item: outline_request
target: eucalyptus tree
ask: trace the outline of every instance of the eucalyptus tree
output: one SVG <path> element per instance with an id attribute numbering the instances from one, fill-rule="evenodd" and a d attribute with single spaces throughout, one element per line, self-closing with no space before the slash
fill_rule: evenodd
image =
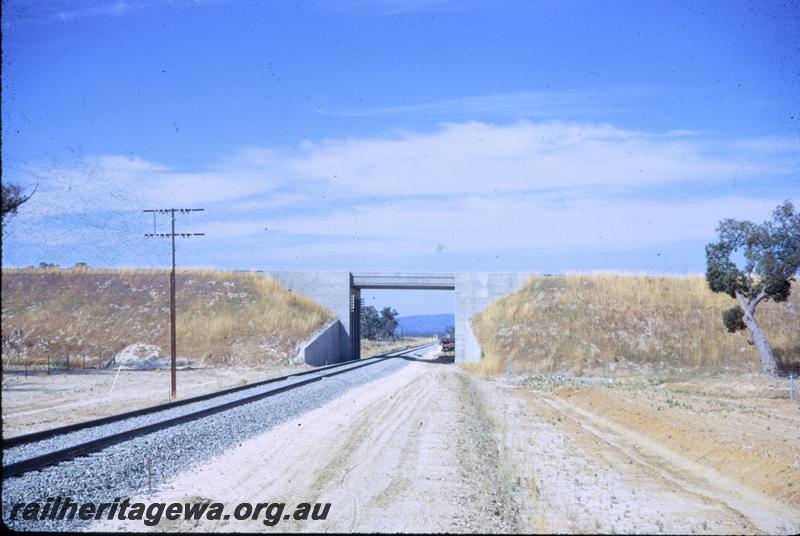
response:
<path id="1" fill-rule="evenodd" d="M 26 195 L 20 186 L 15 184 L 2 184 L 1 186 L 2 222 L 5 222 L 6 217 L 15 215 L 19 207 L 30 199 L 36 191 L 36 188 L 30 193 Z"/>
<path id="2" fill-rule="evenodd" d="M 751 340 L 758 350 L 763 372 L 774 375 L 778 372 L 778 364 L 766 334 L 755 318 L 756 308 L 762 301 L 771 300 L 778 302 L 786 301 L 790 295 L 791 287 L 800 267 L 800 213 L 795 213 L 792 203 L 787 201 L 775 209 L 772 220 L 760 224 L 732 219 L 723 220 L 717 229 L 719 240 L 706 246 L 706 256 L 707 264 L 706 279 L 712 291 L 726 293 L 737 300 L 738 305 L 723 312 L 723 322 L 730 333 L 747 328 L 751 335 Z"/>

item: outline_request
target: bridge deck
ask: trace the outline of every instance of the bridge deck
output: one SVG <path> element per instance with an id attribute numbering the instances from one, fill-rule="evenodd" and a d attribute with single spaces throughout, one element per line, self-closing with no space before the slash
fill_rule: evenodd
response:
<path id="1" fill-rule="evenodd" d="M 362 289 L 416 289 L 439 290 L 455 290 L 455 275 L 443 273 L 377 273 L 355 272 L 352 275 L 352 287 Z"/>

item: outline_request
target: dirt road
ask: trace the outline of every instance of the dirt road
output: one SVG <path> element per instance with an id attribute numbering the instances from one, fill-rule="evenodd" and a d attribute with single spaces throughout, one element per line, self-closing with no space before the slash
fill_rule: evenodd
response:
<path id="1" fill-rule="evenodd" d="M 422 359 L 381 380 L 352 390 L 333 402 L 252 439 L 189 472 L 178 475 L 163 491 L 144 500 L 185 501 L 201 498 L 225 503 L 231 511 L 238 502 L 331 502 L 328 520 L 299 522 L 286 520 L 271 528 L 257 521 L 204 522 L 198 525 L 162 521 L 157 530 L 363 532 L 516 532 L 518 515 L 502 479 L 492 432 L 475 388 L 468 375 L 455 366 Z M 142 530 L 140 523 L 126 526 L 129 530 Z M 435 359 L 435 351 L 425 357 Z M 96 528 L 110 529 L 105 523 Z"/>
<path id="2" fill-rule="evenodd" d="M 800 532 L 800 448 L 800 411 L 787 400 L 738 400 L 714 396 L 682 394 L 652 387 L 559 386 L 506 386 L 500 381 L 481 381 L 481 391 L 494 402 L 490 405 L 503 461 L 517 479 L 517 499 L 522 505 L 522 529 L 527 532 L 676 533 L 757 533 L 790 534 Z"/>
<path id="3" fill-rule="evenodd" d="M 352 390 L 332 402 L 243 443 L 220 456 L 179 475 L 144 501 L 207 501 L 224 503 L 228 512 L 239 502 L 331 503 L 327 521 L 282 521 L 273 527 L 264 526 L 262 519 L 243 521 L 161 522 L 156 530 L 189 531 L 438 532 L 653 533 L 768 533 L 787 534 L 800 532 L 800 426 L 800 412 L 794 402 L 756 397 L 736 399 L 683 386 L 588 386 L 512 384 L 481 378 L 456 366 L 435 362 L 433 353 L 378 381 Z M 149 530 L 138 523 L 130 523 L 127 530 Z M 102 524 L 92 528 L 119 529 L 118 525 Z"/>

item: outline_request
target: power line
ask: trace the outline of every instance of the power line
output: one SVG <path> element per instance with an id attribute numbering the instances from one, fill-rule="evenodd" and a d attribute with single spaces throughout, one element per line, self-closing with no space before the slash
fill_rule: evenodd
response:
<path id="1" fill-rule="evenodd" d="M 193 236 L 205 236 L 205 233 L 175 233 L 175 213 L 186 214 L 193 212 L 199 212 L 205 210 L 201 208 L 170 208 L 168 209 L 151 209 L 143 210 L 144 213 L 153 213 L 153 233 L 145 233 L 143 237 L 148 238 L 158 237 L 159 238 L 171 238 L 172 248 L 172 266 L 170 278 L 170 333 L 171 355 L 171 400 L 176 399 L 176 312 L 176 300 L 175 296 L 176 278 L 176 260 L 175 237 L 187 238 Z M 156 214 L 170 214 L 171 218 L 171 233 L 156 233 Z"/>

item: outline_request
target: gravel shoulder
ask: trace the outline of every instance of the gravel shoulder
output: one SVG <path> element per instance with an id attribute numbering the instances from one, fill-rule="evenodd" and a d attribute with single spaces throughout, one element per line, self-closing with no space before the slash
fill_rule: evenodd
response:
<path id="1" fill-rule="evenodd" d="M 454 366 L 428 361 L 435 356 L 435 351 L 390 375 L 351 390 L 323 406 L 284 423 L 177 475 L 146 500 L 180 501 L 204 499 L 225 503 L 231 510 L 238 502 L 331 502 L 328 520 L 299 522 L 286 520 L 273 527 L 265 527 L 260 520 L 194 523 L 176 522 L 159 524 L 158 530 L 182 531 L 371 532 L 516 532 L 518 515 L 500 465 L 485 407 L 470 375 Z M 106 530 L 143 530 L 147 527 L 104 523 L 94 528 Z"/>

